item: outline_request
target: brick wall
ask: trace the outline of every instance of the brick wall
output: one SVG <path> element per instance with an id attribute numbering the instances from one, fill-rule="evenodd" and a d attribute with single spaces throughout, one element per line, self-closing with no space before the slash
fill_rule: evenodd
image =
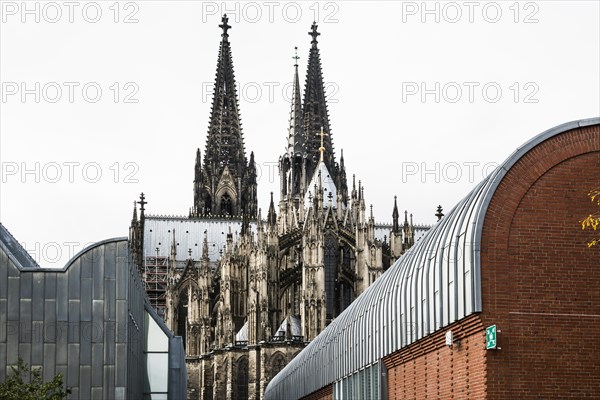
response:
<path id="1" fill-rule="evenodd" d="M 303 400 L 333 400 L 333 385 L 330 385 L 323 388 L 304 397 Z"/>
<path id="2" fill-rule="evenodd" d="M 586 195 L 590 189 L 600 186 L 600 129 L 597 125 L 563 133 L 539 145 L 519 160 L 509 171 L 498 188 L 488 208 L 483 230 L 481 260 L 483 312 L 481 316 L 484 325 L 497 324 L 502 331 L 498 336 L 498 344 L 503 349 L 487 353 L 487 399 L 573 399 L 598 398 L 600 391 L 600 341 L 597 334 L 600 330 L 600 247 L 588 248 L 585 244 L 593 235 L 592 231 L 582 230 L 578 221 L 597 210 Z"/>
<path id="3" fill-rule="evenodd" d="M 482 325 L 478 315 L 472 315 L 403 349 L 384 358 L 384 363 L 388 371 L 388 399 L 476 399 L 484 397 L 486 384 L 485 363 L 485 338 Z M 455 343 L 451 348 L 445 345 L 445 335 L 448 330 L 452 331 Z"/>

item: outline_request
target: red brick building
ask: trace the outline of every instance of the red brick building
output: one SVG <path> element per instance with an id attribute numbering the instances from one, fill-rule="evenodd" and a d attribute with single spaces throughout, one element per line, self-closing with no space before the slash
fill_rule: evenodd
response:
<path id="1" fill-rule="evenodd" d="M 542 133 L 522 146 L 446 215 L 435 227 L 398 261 L 270 382 L 265 393 L 265 399 L 305 398 L 310 399 L 426 399 L 583 399 L 600 397 L 600 248 L 587 246 L 595 232 L 581 229 L 579 221 L 598 209 L 587 196 L 589 191 L 600 186 L 600 118 L 566 123 Z M 486 349 L 486 327 L 497 327 L 496 349 Z"/>

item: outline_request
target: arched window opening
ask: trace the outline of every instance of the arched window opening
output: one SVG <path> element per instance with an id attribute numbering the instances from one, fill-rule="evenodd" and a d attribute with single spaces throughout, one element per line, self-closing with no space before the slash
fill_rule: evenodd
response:
<path id="1" fill-rule="evenodd" d="M 271 380 L 276 375 L 284 368 L 286 364 L 286 360 L 282 353 L 277 352 L 271 359 Z"/>
<path id="2" fill-rule="evenodd" d="M 225 193 L 221 198 L 221 208 L 220 213 L 223 215 L 232 215 L 233 213 L 232 200 L 229 194 Z"/>
<path id="3" fill-rule="evenodd" d="M 248 358 L 244 356 L 239 359 L 237 365 L 237 369 L 235 372 L 235 390 L 233 398 L 236 400 L 248 399 L 248 364 L 249 366 Z"/>
<path id="4" fill-rule="evenodd" d="M 187 320 L 188 312 L 188 293 L 187 288 L 180 292 L 179 298 L 179 302 L 177 308 L 177 335 L 181 336 L 183 341 L 184 349 L 186 346 Z"/>

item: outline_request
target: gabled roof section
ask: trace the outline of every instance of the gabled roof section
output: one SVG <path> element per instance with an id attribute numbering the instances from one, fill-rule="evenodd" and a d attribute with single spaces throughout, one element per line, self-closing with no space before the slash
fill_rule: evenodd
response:
<path id="1" fill-rule="evenodd" d="M 322 191 L 323 199 L 323 204 L 325 208 L 329 207 L 329 200 L 331 196 L 331 202 L 333 207 L 336 207 L 337 203 L 337 189 L 333 178 L 324 162 L 319 162 L 318 166 L 313 175 L 304 198 L 305 208 L 309 208 L 310 204 L 309 198 L 314 198 L 317 193 L 315 193 L 315 187 L 317 191 Z"/>
<path id="2" fill-rule="evenodd" d="M 41 267 L 37 263 L 23 247 L 17 241 L 5 227 L 4 225 L 0 223 L 0 245 L 7 255 L 19 269 L 36 269 Z"/>
<path id="3" fill-rule="evenodd" d="M 231 50 L 227 31 L 232 27 L 228 25 L 228 17 L 224 15 L 220 26 L 223 31 L 219 51 L 210 122 L 205 150 L 204 165 L 205 169 L 211 172 L 213 176 L 220 176 L 224 166 L 229 165 L 237 174 L 241 174 L 246 166 L 246 159 L 238 102 Z"/>

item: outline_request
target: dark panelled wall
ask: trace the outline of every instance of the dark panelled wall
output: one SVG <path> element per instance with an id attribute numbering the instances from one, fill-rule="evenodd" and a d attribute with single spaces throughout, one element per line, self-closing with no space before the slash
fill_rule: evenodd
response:
<path id="1" fill-rule="evenodd" d="M 20 357 L 33 367 L 43 367 L 43 379 L 50 379 L 57 373 L 62 373 L 67 386 L 72 390 L 71 399 L 100 398 L 130 399 L 142 397 L 144 329 L 144 294 L 142 284 L 129 259 L 127 239 L 114 239 L 100 242 L 82 251 L 63 270 L 37 269 L 29 265 L 22 265 L 2 240 L 11 235 L 1 226 L 0 244 L 0 381 Z"/>

